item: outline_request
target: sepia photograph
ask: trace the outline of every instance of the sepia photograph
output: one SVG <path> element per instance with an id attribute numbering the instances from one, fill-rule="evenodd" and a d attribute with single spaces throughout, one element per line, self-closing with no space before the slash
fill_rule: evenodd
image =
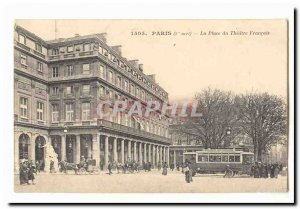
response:
<path id="1" fill-rule="evenodd" d="M 289 99 L 288 37 L 289 29 L 287 19 L 174 20 L 78 19 L 15 19 L 13 29 L 14 79 L 13 83 L 14 123 L 14 192 L 19 193 L 285 193 L 289 192 L 289 169 L 294 166 L 289 159 L 289 145 L 291 137 L 289 131 Z"/>

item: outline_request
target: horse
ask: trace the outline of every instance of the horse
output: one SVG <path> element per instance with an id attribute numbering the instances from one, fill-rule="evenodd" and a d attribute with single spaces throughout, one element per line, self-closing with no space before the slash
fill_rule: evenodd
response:
<path id="1" fill-rule="evenodd" d="M 76 175 L 77 173 L 78 175 L 78 171 L 79 169 L 76 163 L 69 163 L 65 161 L 62 161 L 57 164 L 61 167 L 60 168 L 61 172 L 67 173 L 67 170 L 74 170 Z"/>

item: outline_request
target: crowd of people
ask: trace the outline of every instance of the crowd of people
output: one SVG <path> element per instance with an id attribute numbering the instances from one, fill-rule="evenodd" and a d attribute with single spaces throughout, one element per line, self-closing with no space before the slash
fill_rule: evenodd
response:
<path id="1" fill-rule="evenodd" d="M 149 162 L 144 162 L 141 164 L 137 162 L 128 160 L 123 164 L 115 161 L 109 162 L 107 167 L 109 175 L 113 174 L 113 170 L 117 173 L 128 173 L 140 172 L 142 169 L 146 172 L 150 172 L 155 166 Z M 250 177 L 259 178 L 277 178 L 279 174 L 283 169 L 282 165 L 277 163 L 271 164 L 256 162 L 251 166 Z M 19 171 L 20 183 L 22 185 L 26 185 L 35 184 L 35 176 L 41 169 L 41 163 L 38 161 L 35 162 L 24 159 L 20 160 L 20 173 Z M 190 161 L 186 161 L 179 164 L 179 163 L 176 164 L 172 163 L 168 166 L 167 162 L 160 162 L 156 165 L 159 172 L 162 168 L 162 175 L 166 176 L 168 173 L 168 167 L 172 171 L 174 171 L 176 165 L 176 171 L 180 171 L 184 174 L 186 183 L 189 183 L 193 181 L 193 168 Z M 229 165 L 227 165 L 223 177 L 231 178 L 234 174 Z M 50 163 L 50 173 L 55 173 L 54 163 L 52 160 Z M 88 161 L 81 157 L 81 161 L 79 165 L 84 164 Z M 103 170 L 103 166 L 100 162 L 100 169 Z"/>
<path id="2" fill-rule="evenodd" d="M 252 176 L 255 178 L 278 178 L 279 173 L 283 170 L 283 168 L 282 164 L 274 163 L 275 164 L 270 164 L 258 162 L 254 162 L 256 163 L 251 167 L 250 176 Z"/>
<path id="3" fill-rule="evenodd" d="M 34 174 L 38 175 L 37 174 L 37 172 L 40 172 L 39 162 L 37 162 L 35 163 L 39 165 L 37 166 L 35 165 L 32 160 L 30 161 L 24 159 L 20 161 L 19 172 L 20 184 L 22 185 L 26 185 L 35 184 L 34 179 L 35 181 L 35 177 Z"/>

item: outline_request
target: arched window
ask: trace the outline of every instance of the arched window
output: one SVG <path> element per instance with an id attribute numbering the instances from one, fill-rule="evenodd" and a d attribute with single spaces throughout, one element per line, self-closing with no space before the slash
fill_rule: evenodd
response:
<path id="1" fill-rule="evenodd" d="M 21 134 L 19 138 L 19 159 L 28 159 L 29 146 L 29 142 L 30 140 L 28 135 L 26 134 Z"/>

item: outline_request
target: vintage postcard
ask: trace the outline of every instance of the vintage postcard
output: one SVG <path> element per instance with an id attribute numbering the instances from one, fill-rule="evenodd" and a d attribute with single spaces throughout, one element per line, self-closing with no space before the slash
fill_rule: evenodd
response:
<path id="1" fill-rule="evenodd" d="M 288 43 L 289 23 L 286 19 L 161 20 L 116 20 L 16 19 L 14 23 L 13 43 L 14 63 L 14 193 L 21 193 L 275 193 L 289 193 L 289 169 L 295 167 L 288 157 L 290 140 L 289 129 Z"/>

